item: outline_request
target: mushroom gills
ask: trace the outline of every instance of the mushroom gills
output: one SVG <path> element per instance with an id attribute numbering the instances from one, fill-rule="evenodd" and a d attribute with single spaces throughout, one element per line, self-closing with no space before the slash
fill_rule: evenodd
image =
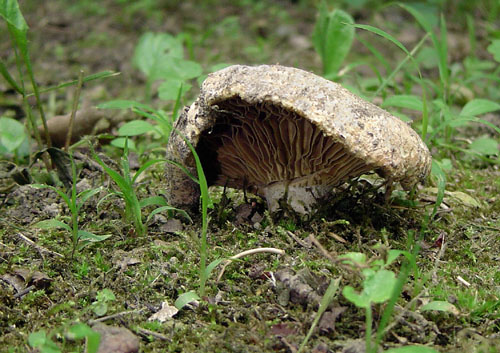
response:
<path id="1" fill-rule="evenodd" d="M 211 106 L 217 119 L 212 127 L 202 133 L 197 148 L 209 185 L 218 185 L 247 190 L 265 198 L 271 211 L 279 209 L 279 201 L 284 198 L 289 206 L 297 212 L 306 214 L 311 211 L 318 200 L 327 195 L 334 186 L 351 177 L 359 176 L 373 169 L 362 160 L 353 156 L 342 144 L 327 136 L 315 125 L 298 114 L 281 106 L 264 102 L 257 104 L 249 104 L 237 97 L 218 102 Z"/>

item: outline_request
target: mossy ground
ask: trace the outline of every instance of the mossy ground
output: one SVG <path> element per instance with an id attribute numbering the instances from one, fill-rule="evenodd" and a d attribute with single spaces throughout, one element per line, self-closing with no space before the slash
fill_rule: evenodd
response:
<path id="1" fill-rule="evenodd" d="M 280 270 L 306 271 L 316 284 L 317 293 L 322 296 L 330 278 L 342 277 L 341 286 L 351 285 L 359 289 L 361 281 L 358 273 L 332 263 L 309 238 L 312 234 L 332 256 L 358 251 L 373 259 L 384 257 L 388 249 L 407 250 L 409 234 L 419 234 L 436 196 L 431 188 L 417 191 L 418 207 L 410 208 L 396 198 L 386 201 L 382 190 L 370 190 L 369 185 L 361 182 L 334 197 L 319 214 L 307 220 L 287 213 L 271 217 L 260 200 L 248 206 L 240 192 L 214 189 L 208 236 L 209 260 L 229 257 L 247 249 L 272 247 L 284 250 L 286 255 L 262 254 L 249 256 L 228 266 L 221 280 L 217 282 L 218 267 L 208 281 L 208 291 L 198 307 L 183 309 L 171 321 L 160 323 L 146 320 L 167 300 L 171 305 L 181 293 L 198 288 L 200 218 L 195 217 L 192 223 L 173 223 L 163 216 L 155 217 L 149 225 L 147 236 L 137 237 L 131 225 L 123 220 L 123 206 L 117 197 L 98 204 L 101 194 L 89 200 L 80 212 L 80 227 L 98 234 L 112 234 L 109 239 L 82 249 L 71 260 L 71 241 L 64 231 L 44 231 L 33 227 L 34 222 L 54 217 L 63 219 L 69 215 L 59 196 L 50 190 L 20 187 L 5 195 L 0 206 L 0 277 L 20 268 L 39 271 L 50 278 L 50 284 L 32 290 L 20 299 L 14 297 L 16 291 L 6 282 L 0 283 L 0 345 L 2 351 L 28 352 L 28 334 L 42 329 L 55 333 L 54 339 L 62 344 L 64 328 L 76 322 L 87 322 L 97 318 L 92 308 L 98 292 L 105 288 L 112 290 L 117 299 L 108 304 L 107 314 L 123 313 L 107 323 L 129 328 L 140 336 L 142 352 L 292 352 L 300 345 L 312 322 L 317 308 L 314 303 L 283 301 L 282 289 L 273 274 Z M 71 5 L 64 1 L 26 1 L 21 5 L 30 27 L 31 49 L 37 79 L 45 86 L 74 79 L 81 67 L 88 73 L 109 69 L 122 72 L 121 76 L 84 86 L 82 98 L 96 104 L 115 98 L 143 99 L 144 79 L 131 64 L 133 50 L 139 36 L 146 31 L 185 32 L 193 36 L 193 57 L 205 67 L 219 63 L 278 63 L 318 71 L 320 63 L 309 42 L 316 9 L 306 2 L 295 4 L 285 1 L 242 2 L 238 6 L 225 2 L 181 2 L 177 4 L 140 2 L 144 7 L 123 6 L 121 1 L 78 1 Z M 480 164 L 457 153 L 448 177 L 447 191 L 462 192 L 474 198 L 478 205 L 454 199 L 450 193 L 426 228 L 415 270 L 406 284 L 395 314 L 400 319 L 385 337 L 385 348 L 417 343 L 431 346 L 442 352 L 498 352 L 500 345 L 500 175 L 498 165 Z M 335 308 L 345 307 L 334 323 L 314 332 L 307 351 L 341 351 L 364 336 L 364 313 L 339 294 L 331 305 Z M 366 10 L 358 10 L 356 16 L 360 20 L 392 24 L 396 36 L 418 31 L 415 24 L 396 28 L 396 22 L 405 18 L 401 13 L 380 12 L 374 17 Z M 158 165 L 150 169 L 137 188 L 140 198 L 162 194 L 162 170 Z M 49 115 L 66 113 L 71 109 L 72 89 L 44 95 Z M 114 187 L 105 174 L 80 161 L 80 177 L 92 186 Z M 432 300 L 448 301 L 458 309 L 457 313 L 419 310 L 421 305 Z M 257 222 L 241 220 L 244 207 L 254 207 L 260 218 Z M 19 234 L 34 240 L 37 245 L 64 256 L 60 257 L 24 242 Z M 1 82 L 1 97 L 20 105 Z M 375 328 L 384 306 L 374 305 Z M 65 350 L 84 350 L 66 339 Z M 0 52 L 8 57 L 9 43 L 3 39 Z M 361 47 L 355 47 L 353 56 L 367 55 Z M 145 333 L 140 328 L 160 333 L 162 338 Z M 389 57 L 396 56 L 390 47 L 383 50 Z M 152 156 L 138 155 L 139 164 Z M 397 272 L 401 263 L 397 262 L 390 268 Z"/>

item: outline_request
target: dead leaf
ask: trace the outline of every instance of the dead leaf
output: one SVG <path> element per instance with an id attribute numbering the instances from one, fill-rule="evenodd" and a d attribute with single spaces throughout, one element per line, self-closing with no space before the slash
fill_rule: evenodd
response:
<path id="1" fill-rule="evenodd" d="M 25 285 L 25 281 L 19 276 L 14 275 L 10 274 L 4 274 L 1 278 L 2 280 L 11 285 L 15 289 L 17 293 L 21 292 L 26 287 Z"/>
<path id="2" fill-rule="evenodd" d="M 138 259 L 134 257 L 125 257 L 124 259 L 120 260 L 119 260 L 114 264 L 119 267 L 121 271 L 125 271 L 126 270 L 128 266 L 139 264 L 141 263 L 141 260 Z"/>
<path id="3" fill-rule="evenodd" d="M 25 287 L 32 285 L 36 287 L 34 288 L 40 289 L 47 288 L 52 280 L 45 274 L 39 271 L 33 271 L 29 269 L 22 268 L 18 268 L 13 271 L 14 275 L 20 278 L 24 281 Z"/>
<path id="4" fill-rule="evenodd" d="M 174 306 L 170 306 L 167 301 L 163 302 L 162 303 L 162 308 L 148 319 L 148 321 L 152 321 L 156 320 L 162 322 L 168 321 L 169 320 L 178 313 L 178 309 Z"/>
<path id="5" fill-rule="evenodd" d="M 290 322 L 286 322 L 284 323 L 279 323 L 272 326 L 271 327 L 271 333 L 276 336 L 282 337 L 286 337 L 292 335 L 296 335 L 300 332 L 296 324 Z"/>

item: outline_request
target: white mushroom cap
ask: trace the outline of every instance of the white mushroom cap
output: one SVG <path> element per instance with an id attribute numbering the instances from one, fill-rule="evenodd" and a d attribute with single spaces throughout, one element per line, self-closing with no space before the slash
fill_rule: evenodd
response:
<path id="1" fill-rule="evenodd" d="M 384 178 L 400 182 L 406 189 L 423 180 L 430 172 L 431 156 L 425 144 L 410 126 L 376 106 L 359 98 L 338 84 L 303 70 L 276 65 L 248 66 L 235 65 L 209 75 L 203 84 L 198 99 L 182 113 L 174 127 L 195 146 L 200 157 L 209 184 L 244 188 L 265 198 L 271 210 L 279 208 L 278 200 L 284 197 L 290 206 L 300 213 L 309 212 L 317 200 L 343 181 L 373 170 Z M 168 163 L 166 171 L 168 198 L 171 205 L 197 207 L 199 200 L 198 185 L 177 167 Z M 195 174 L 194 158 L 182 137 L 173 132 L 167 147 L 168 158 L 184 165 Z"/>

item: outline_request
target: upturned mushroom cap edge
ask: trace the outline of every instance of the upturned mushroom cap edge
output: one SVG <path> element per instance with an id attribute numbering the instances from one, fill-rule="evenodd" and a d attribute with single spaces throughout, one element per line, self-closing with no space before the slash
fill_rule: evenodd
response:
<path id="1" fill-rule="evenodd" d="M 382 109 L 356 96 L 338 84 L 303 70 L 275 65 L 248 66 L 236 65 L 210 74 L 203 84 L 198 99 L 189 107 L 185 107 L 175 126 L 167 147 L 167 158 L 183 165 L 195 176 L 196 170 L 193 156 L 184 139 L 185 138 L 197 149 L 211 184 L 226 185 L 240 188 L 250 186 L 250 190 L 266 198 L 271 209 L 276 208 L 278 199 L 293 189 L 309 188 L 288 199 L 292 207 L 301 213 L 309 212 L 316 196 L 321 196 L 336 183 L 372 170 L 385 178 L 400 183 L 407 189 L 426 178 L 430 170 L 431 156 L 425 144 L 410 126 Z M 197 209 L 199 201 L 199 186 L 179 168 L 171 164 L 166 165 L 166 183 L 168 204 L 178 207 Z M 264 159 L 253 164 L 243 161 L 236 169 L 249 168 L 247 180 L 235 182 L 238 173 L 220 177 L 221 171 L 232 167 L 240 160 L 247 158 L 253 160 Z M 302 161 L 313 154 L 322 155 L 303 141 L 313 138 L 315 144 L 325 147 L 328 157 L 315 156 L 315 163 Z M 318 167 L 320 158 L 326 159 L 320 163 L 337 163 L 336 170 L 343 169 L 338 178 L 332 175 L 338 172 L 326 170 L 329 165 Z M 273 152 L 277 165 L 272 171 L 262 171 L 263 166 L 270 167 Z M 285 179 L 282 187 L 275 186 L 278 176 Z M 225 154 L 229 159 L 217 162 L 217 156 Z M 280 158 L 276 151 L 284 148 L 287 152 Z M 271 144 L 267 149 L 261 146 L 265 142 Z M 263 151 L 253 153 L 260 145 Z M 311 178 L 301 174 L 313 173 Z M 257 185 L 244 185 L 250 181 Z M 321 185 L 321 181 L 326 181 L 327 186 Z M 208 151 L 212 147 L 218 151 Z M 270 181 L 269 185 L 259 185 Z M 237 157 L 231 156 L 240 153 Z"/>

